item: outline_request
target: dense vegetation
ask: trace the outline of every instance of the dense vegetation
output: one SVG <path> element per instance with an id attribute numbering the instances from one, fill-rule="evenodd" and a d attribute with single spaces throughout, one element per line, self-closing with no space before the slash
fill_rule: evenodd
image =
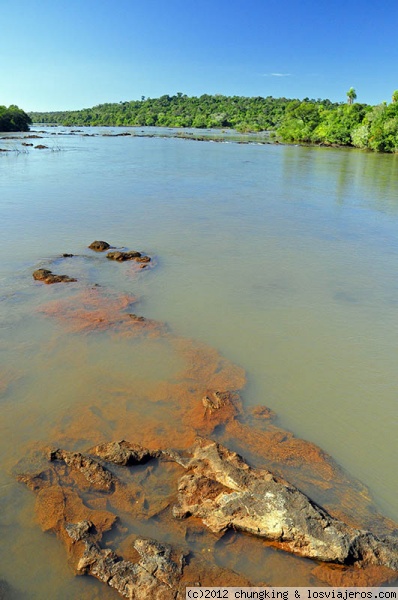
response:
<path id="1" fill-rule="evenodd" d="M 0 105 L 0 132 L 6 132 L 29 131 L 29 125 L 32 122 L 30 116 L 17 106 L 15 105 L 11 105 L 8 107 Z"/>
<path id="2" fill-rule="evenodd" d="M 165 95 L 156 99 L 142 97 L 141 101 L 122 102 L 114 104 L 103 104 L 90 109 L 76 111 L 44 113 L 30 113 L 34 122 L 49 123 L 56 123 L 69 126 L 80 126 L 85 125 L 106 126 L 110 125 L 123 126 L 153 126 L 176 127 L 213 128 L 233 128 L 239 131 L 252 131 L 275 130 L 280 124 L 289 101 L 285 98 L 240 97 L 238 96 L 228 97 L 220 95 L 203 95 L 199 97 L 190 97 L 179 93 L 174 96 Z M 331 101 L 319 101 L 320 105 L 332 106 Z"/>
<path id="3" fill-rule="evenodd" d="M 347 93 L 347 103 L 333 103 L 329 100 L 290 100 L 285 98 L 224 96 L 220 95 L 203 95 L 199 97 L 189 97 L 181 93 L 173 96 L 166 95 L 156 99 L 142 97 L 141 101 L 102 104 L 89 109 L 74 111 L 39 113 L 30 113 L 33 122 L 58 124 L 68 126 L 147 126 L 213 128 L 233 128 L 241 132 L 273 130 L 280 139 L 289 142 L 299 142 L 335 145 L 352 146 L 385 152 L 398 152 L 398 91 L 393 93 L 392 102 L 373 106 L 355 102 L 357 96 L 353 87 Z"/>

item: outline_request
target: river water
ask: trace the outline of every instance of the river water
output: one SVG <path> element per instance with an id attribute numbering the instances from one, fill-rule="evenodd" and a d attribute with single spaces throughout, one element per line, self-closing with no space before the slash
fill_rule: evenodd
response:
<path id="1" fill-rule="evenodd" d="M 21 145 L 23 134 L 0 140 L 0 147 L 11 151 L 0 154 L 0 218 L 2 238 L 0 269 L 1 436 L 0 523 L 3 556 L 0 565 L 0 580 L 5 579 L 18 597 L 83 598 L 109 597 L 99 583 L 73 578 L 62 545 L 51 535 L 42 533 L 34 518 L 34 495 L 14 480 L 13 469 L 32 443 L 54 443 L 54 429 L 87 400 L 101 404 L 111 384 L 121 391 L 135 386 L 149 394 L 158 380 L 177 378 L 183 358 L 164 340 L 153 337 L 142 341 L 112 338 L 103 333 L 87 338 L 40 313 L 44 304 L 64 301 L 70 293 L 65 285 L 45 286 L 32 281 L 32 270 L 45 266 L 91 284 L 95 281 L 116 293 L 132 294 L 140 298 L 134 311 L 165 324 L 174 335 L 202 342 L 245 370 L 247 382 L 241 395 L 246 406 L 262 404 L 275 411 L 280 426 L 322 447 L 349 473 L 368 487 L 379 512 L 398 521 L 397 487 L 398 289 L 398 157 L 365 153 L 361 151 L 262 144 L 217 143 L 148 136 L 110 137 L 113 130 L 87 129 L 93 138 L 61 128 L 48 128 L 40 140 L 23 138 L 23 142 L 47 145 L 45 150 Z M 137 273 L 122 272 L 125 265 L 106 264 L 86 248 L 95 239 L 146 252 L 157 260 L 154 269 Z M 63 252 L 76 254 L 75 259 L 56 260 Z M 145 404 L 141 413 L 157 411 Z"/>

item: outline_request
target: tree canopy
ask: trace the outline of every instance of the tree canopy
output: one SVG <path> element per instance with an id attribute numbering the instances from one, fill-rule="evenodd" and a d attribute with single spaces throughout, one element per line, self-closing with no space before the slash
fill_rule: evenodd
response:
<path id="1" fill-rule="evenodd" d="M 30 116 L 17 106 L 15 105 L 11 105 L 7 108 L 6 106 L 0 105 L 0 132 L 10 132 L 27 131 L 29 130 L 29 126 L 32 122 Z"/>

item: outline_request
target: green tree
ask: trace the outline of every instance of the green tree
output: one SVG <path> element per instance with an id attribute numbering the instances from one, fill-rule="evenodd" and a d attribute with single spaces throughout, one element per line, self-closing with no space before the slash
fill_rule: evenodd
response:
<path id="1" fill-rule="evenodd" d="M 355 89 L 352 87 L 351 86 L 347 93 L 347 103 L 350 105 L 352 105 L 355 100 L 356 100 L 357 96 Z"/>
<path id="2" fill-rule="evenodd" d="M 31 117 L 25 113 L 22 109 L 15 105 L 11 105 L 7 108 L 4 106 L 0 106 L 0 131 L 7 132 L 28 131 L 31 123 Z"/>

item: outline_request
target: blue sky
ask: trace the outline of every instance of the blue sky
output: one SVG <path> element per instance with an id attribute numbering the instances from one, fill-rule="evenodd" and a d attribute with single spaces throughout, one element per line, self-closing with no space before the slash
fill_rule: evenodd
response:
<path id="1" fill-rule="evenodd" d="M 16 104 L 26 110 L 54 110 L 83 108 L 106 102 L 116 102 L 183 92 L 188 95 L 214 94 L 300 98 L 329 98 L 334 101 L 345 101 L 347 90 L 353 85 L 360 101 L 374 104 L 390 100 L 393 90 L 398 89 L 398 0 L 330 0 L 326 2 L 311 0 L 18 0 L 0 0 L 0 104 Z"/>

